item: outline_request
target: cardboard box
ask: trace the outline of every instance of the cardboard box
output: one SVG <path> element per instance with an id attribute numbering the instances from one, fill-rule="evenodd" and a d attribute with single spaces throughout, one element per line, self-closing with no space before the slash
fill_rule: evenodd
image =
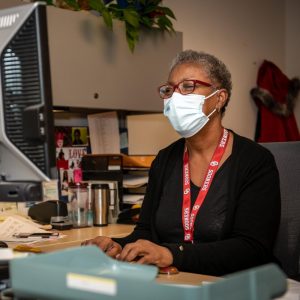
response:
<path id="1" fill-rule="evenodd" d="M 150 167 L 152 163 L 155 158 L 155 155 L 123 155 L 123 167 L 135 167 L 150 168 Z"/>

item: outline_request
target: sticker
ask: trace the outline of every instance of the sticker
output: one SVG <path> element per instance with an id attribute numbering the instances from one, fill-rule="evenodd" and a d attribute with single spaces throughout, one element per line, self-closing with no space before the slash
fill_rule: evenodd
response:
<path id="1" fill-rule="evenodd" d="M 121 166 L 119 165 L 108 165 L 108 170 L 121 170 Z"/>
<path id="2" fill-rule="evenodd" d="M 95 293 L 104 294 L 112 296 L 115 296 L 117 292 L 117 284 L 116 280 L 108 278 L 97 277 L 95 276 L 85 275 L 73 273 L 68 273 L 66 277 L 67 281 L 67 287 L 69 288 L 81 290 Z"/>

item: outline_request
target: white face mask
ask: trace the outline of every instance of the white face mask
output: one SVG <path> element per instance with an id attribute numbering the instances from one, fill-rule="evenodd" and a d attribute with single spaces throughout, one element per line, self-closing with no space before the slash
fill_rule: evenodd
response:
<path id="1" fill-rule="evenodd" d="M 220 90 L 217 90 L 208 96 L 193 94 L 183 95 L 177 92 L 173 93 L 172 97 L 164 100 L 164 114 L 169 120 L 175 130 L 184 138 L 188 138 L 194 135 L 202 129 L 206 124 L 209 120 L 209 118 L 216 110 L 215 108 L 207 117 L 203 112 L 203 107 L 204 101 L 216 94 Z"/>

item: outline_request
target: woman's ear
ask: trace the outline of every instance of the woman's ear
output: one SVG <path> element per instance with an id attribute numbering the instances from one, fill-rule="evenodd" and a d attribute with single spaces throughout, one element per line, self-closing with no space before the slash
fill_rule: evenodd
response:
<path id="1" fill-rule="evenodd" d="M 220 89 L 217 95 L 218 99 L 216 106 L 216 110 L 219 112 L 221 111 L 222 107 L 226 104 L 228 97 L 228 93 L 226 89 Z"/>

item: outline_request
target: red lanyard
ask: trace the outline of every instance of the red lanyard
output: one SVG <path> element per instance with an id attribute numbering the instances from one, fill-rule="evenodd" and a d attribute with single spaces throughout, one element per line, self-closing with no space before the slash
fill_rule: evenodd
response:
<path id="1" fill-rule="evenodd" d="M 183 163 L 183 195 L 182 216 L 182 220 L 184 232 L 184 240 L 187 242 L 193 242 L 194 223 L 199 210 L 204 201 L 212 182 L 216 172 L 219 164 L 224 153 L 227 145 L 229 135 L 228 131 L 224 127 L 223 133 L 213 155 L 211 160 L 201 189 L 198 194 L 198 195 L 191 212 L 191 193 L 190 182 L 189 159 L 187 147 L 184 152 Z"/>

